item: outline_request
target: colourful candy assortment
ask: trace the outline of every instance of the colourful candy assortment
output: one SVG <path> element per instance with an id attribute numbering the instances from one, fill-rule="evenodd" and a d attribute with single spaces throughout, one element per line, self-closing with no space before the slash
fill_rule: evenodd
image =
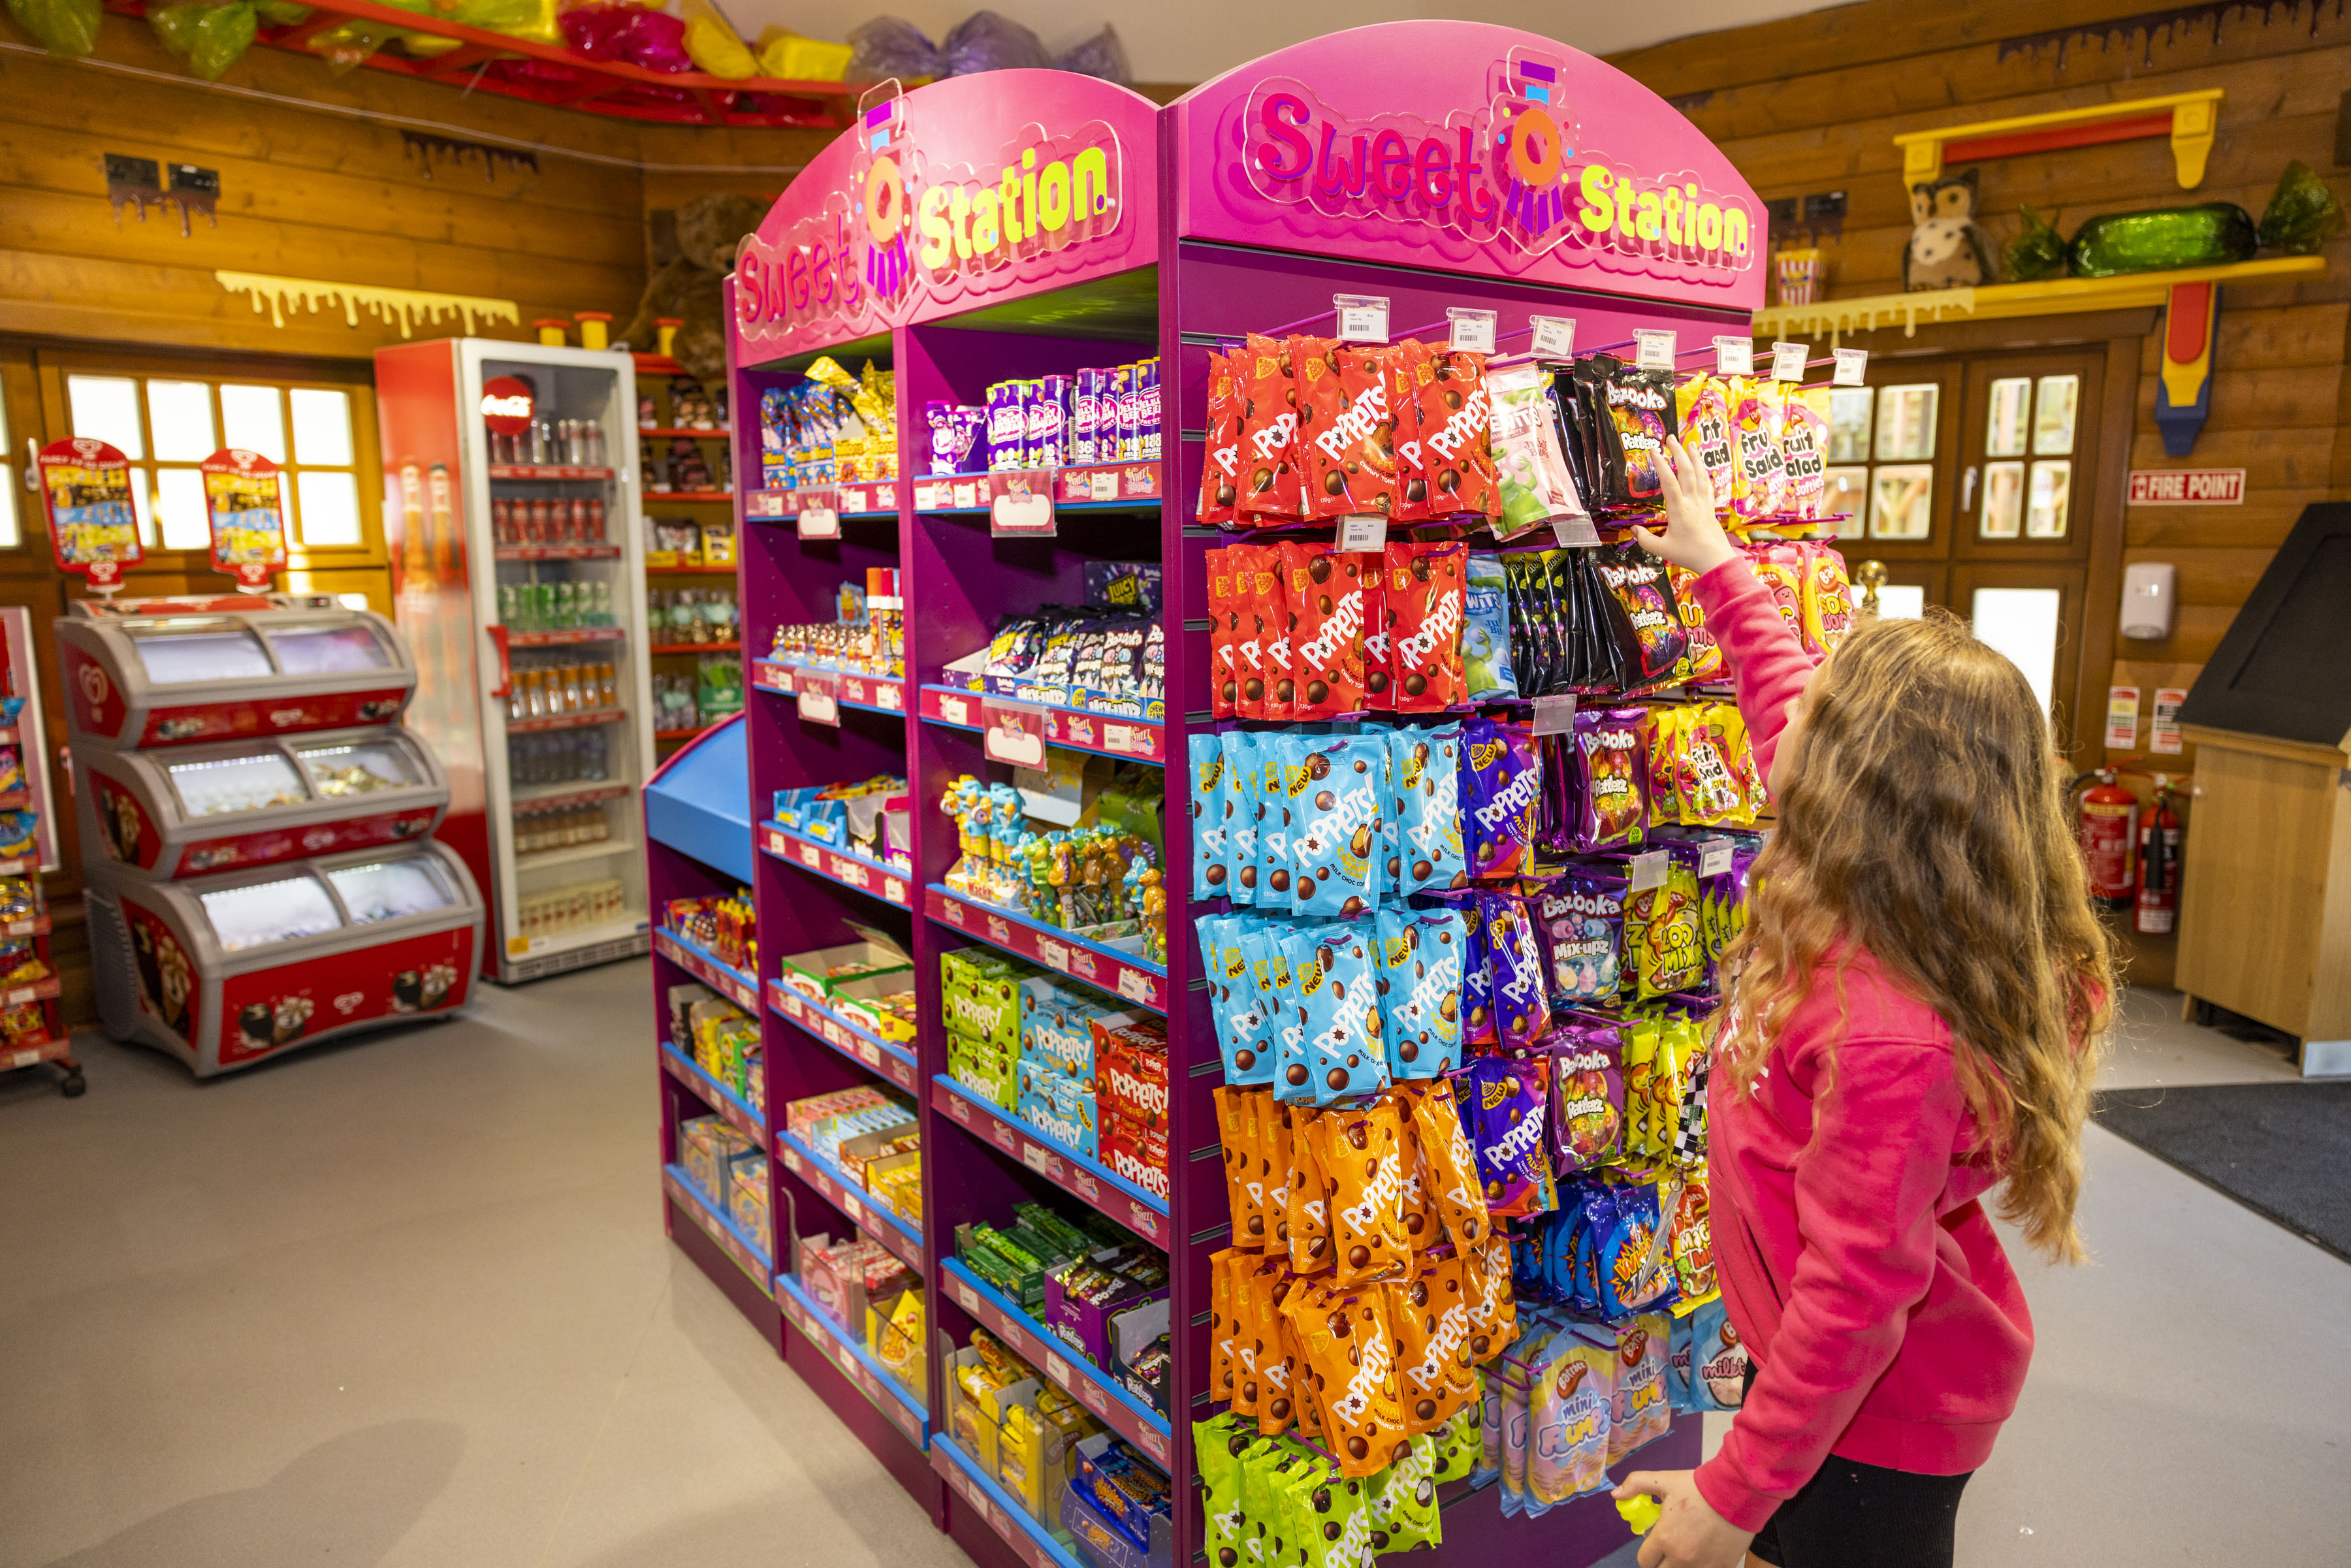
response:
<path id="1" fill-rule="evenodd" d="M 1165 898 L 1155 845 L 1141 834 L 1101 819 L 1102 795 L 1134 798 L 1126 790 L 1105 790 L 1095 797 L 1096 821 L 1067 829 L 1032 830 L 1020 788 L 962 776 L 952 782 L 939 805 L 957 823 L 960 857 L 944 881 L 958 895 L 1020 910 L 1029 916 L 1103 945 L 1130 947 L 1149 962 L 1163 963 L 1166 938 Z"/>

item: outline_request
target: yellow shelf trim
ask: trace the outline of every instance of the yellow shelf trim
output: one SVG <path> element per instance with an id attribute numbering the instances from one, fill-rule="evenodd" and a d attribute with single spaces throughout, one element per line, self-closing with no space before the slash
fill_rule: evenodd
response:
<path id="1" fill-rule="evenodd" d="M 1865 333 L 1897 325 L 1913 337 L 1918 325 L 1955 319 L 1994 319 L 2090 310 L 2161 307 L 2174 286 L 2197 282 L 2247 283 L 2317 277 L 2326 270 L 2324 256 L 2288 256 L 2213 267 L 2183 268 L 2100 278 L 2065 278 L 1976 287 L 1860 297 L 1766 308 L 1756 313 L 1751 331 L 1760 339 L 1801 338 L 1825 332 L 1834 340 L 1846 333 Z"/>
<path id="2" fill-rule="evenodd" d="M 2201 183 L 2225 90 L 2211 89 L 1900 134 L 1892 139 L 1904 153 L 1903 177 L 1905 190 L 1940 178 L 1947 144 L 2028 135 L 2032 132 L 2150 117 L 2168 111 L 2171 122 L 2169 134 L 2178 181 L 2181 189 L 2193 189 Z"/>

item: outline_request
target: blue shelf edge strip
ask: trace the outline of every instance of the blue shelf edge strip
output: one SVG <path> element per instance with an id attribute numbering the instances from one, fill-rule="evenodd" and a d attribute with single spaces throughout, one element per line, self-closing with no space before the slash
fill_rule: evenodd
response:
<path id="1" fill-rule="evenodd" d="M 740 1110 L 747 1119 L 765 1132 L 766 1119 L 737 1092 L 716 1079 L 690 1057 L 666 1040 L 660 1045 L 664 1057 L 684 1069 L 692 1084 L 703 1092 L 703 1098 L 716 1105 L 722 1099 Z"/>
<path id="2" fill-rule="evenodd" d="M 1071 1346 L 963 1265 L 958 1259 L 950 1257 L 941 1260 L 943 1270 L 1034 1334 L 1039 1341 L 1053 1347 L 1073 1369 L 1082 1368 L 1089 1380 L 1098 1385 L 1140 1420 L 1173 1439 L 1171 1422 L 1131 1396 L 1112 1372 L 1095 1365 L 1080 1351 Z"/>
<path id="3" fill-rule="evenodd" d="M 942 883 L 930 883 L 927 888 L 983 915 L 997 915 L 1068 945 L 1088 950 L 1102 957 L 1165 979 L 1168 974 L 1165 967 L 1038 920 L 1005 906 L 988 904 L 957 894 Z M 967 927 L 940 919 L 940 923 L 986 944 L 987 938 Z M 1025 955 L 1014 954 L 1028 962 L 1035 962 Z"/>
<path id="4" fill-rule="evenodd" d="M 729 976 L 756 995 L 760 994 L 761 988 L 756 979 L 743 971 L 718 959 L 707 950 L 671 928 L 656 927 L 658 932 L 713 968 Z"/>
<path id="5" fill-rule="evenodd" d="M 882 1039 L 833 1011 L 811 1001 L 803 994 L 799 998 L 803 1006 L 822 1013 L 845 1030 L 875 1046 L 880 1052 L 912 1069 L 916 1069 L 915 1057 L 902 1047 Z M 767 1005 L 769 1011 L 831 1050 L 841 1052 L 841 1048 L 802 1021 L 793 1018 L 768 999 Z M 871 1066 L 852 1053 L 841 1052 L 863 1070 L 872 1071 Z"/>
<path id="6" fill-rule="evenodd" d="M 714 1207 L 709 1197 L 699 1189 L 683 1166 L 673 1163 L 664 1168 L 674 1175 L 680 1187 L 702 1212 L 711 1224 L 724 1229 L 747 1249 L 753 1257 L 766 1270 L 772 1272 L 773 1266 L 768 1249 L 737 1226 L 731 1217 Z"/>
<path id="7" fill-rule="evenodd" d="M 935 1075 L 934 1081 L 971 1103 L 982 1113 L 1012 1124 L 1032 1141 L 1053 1150 L 1068 1166 L 1082 1171 L 1162 1216 L 1172 1217 L 1168 1202 L 1121 1176 L 1104 1166 L 1081 1156 L 1050 1140 L 1015 1114 L 982 1097 L 968 1086 L 944 1073 Z M 976 1135 L 986 1136 L 977 1129 L 970 1129 Z"/>
<path id="8" fill-rule="evenodd" d="M 1085 1568 L 1072 1552 L 1054 1538 L 1045 1525 L 1029 1515 L 1023 1505 L 978 1467 L 976 1461 L 948 1436 L 939 1432 L 931 1438 L 933 1449 L 945 1454 L 963 1474 L 969 1484 L 979 1489 L 989 1500 L 994 1511 L 1000 1511 L 1059 1568 Z"/>
<path id="9" fill-rule="evenodd" d="M 825 1313 L 792 1274 L 777 1274 L 774 1282 L 778 1292 L 789 1292 L 829 1335 L 871 1371 L 887 1392 L 916 1417 L 917 1423 L 928 1431 L 927 1407 L 914 1396 L 890 1374 L 856 1337 L 851 1335 Z"/>
<path id="10" fill-rule="evenodd" d="M 825 1158 L 805 1143 L 785 1130 L 778 1129 L 774 1134 L 777 1141 L 790 1147 L 804 1160 L 823 1172 L 836 1184 L 866 1198 L 866 1206 L 920 1252 L 925 1249 L 924 1237 L 878 1198 L 872 1197 L 865 1188 L 854 1181 L 835 1163 Z"/>

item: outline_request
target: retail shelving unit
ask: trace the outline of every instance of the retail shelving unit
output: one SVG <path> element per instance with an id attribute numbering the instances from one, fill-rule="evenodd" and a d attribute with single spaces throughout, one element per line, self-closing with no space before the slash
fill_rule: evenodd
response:
<path id="1" fill-rule="evenodd" d="M 1636 328 L 1675 330 L 1684 349 L 1745 328 L 1762 294 L 1763 209 L 1722 156 L 1661 100 L 1603 64 L 1550 40 L 1481 24 L 1413 22 L 1365 28 L 1286 49 L 1203 86 L 1163 111 L 1116 87 L 1051 73 L 1003 72 L 942 82 L 883 103 L 811 162 L 746 246 L 729 287 L 737 474 L 760 475 L 759 394 L 794 382 L 818 354 L 895 371 L 901 482 L 816 492 L 747 489 L 737 511 L 758 920 L 768 1105 L 859 1082 L 885 1085 L 919 1102 L 925 1224 L 915 1237 L 787 1141 L 774 1164 L 777 1270 L 789 1275 L 790 1235 L 852 1227 L 920 1252 L 934 1330 L 928 1387 L 942 1385 L 941 1349 L 986 1326 L 1171 1473 L 1177 1507 L 1172 1562 L 1189 1563 L 1203 1543 L 1188 1428 L 1208 1407 L 1208 1259 L 1229 1233 L 1211 1092 L 1222 1077 L 1190 926 L 1217 905 L 1190 899 L 1184 768 L 1187 735 L 1211 724 L 1204 554 L 1220 537 L 1192 523 L 1202 464 L 1208 350 L 1249 332 L 1331 331 L 1337 294 L 1384 298 L 1391 337 L 1440 337 L 1451 306 L 1493 310 L 1501 352 L 1526 346 L 1535 315 L 1571 320 L 1580 346 L 1630 346 Z M 937 803 L 956 776 L 1005 777 L 987 747 L 997 704 L 946 679 L 943 667 L 985 645 L 1003 612 L 1080 601 L 1088 561 L 1163 562 L 1167 687 L 1163 712 L 1046 711 L 1052 744 L 1162 767 L 1171 939 L 1164 967 L 947 890 L 958 834 Z M 938 960 L 967 946 L 1013 954 L 1167 1019 L 1172 1177 L 1163 1197 L 1059 1145 L 947 1076 Z M 1030 1198 L 1090 1207 L 1170 1251 L 1175 1362 L 1172 1416 L 1161 1417 L 1046 1335 L 955 1257 L 955 1229 Z M 925 402 L 980 403 L 988 384 L 1156 355 L 1162 364 L 1164 458 L 1027 476 L 926 476 Z M 1071 1568 L 1071 1549 L 1016 1505 L 934 1416 L 920 1435 L 890 1414 L 787 1276 L 767 1292 L 731 1292 L 763 1326 L 780 1304 L 785 1354 L 978 1561 Z M 846 941 L 860 925 L 885 932 L 913 955 L 920 1025 L 911 1051 L 883 1042 L 771 983 L 775 956 Z M 882 565 L 898 569 L 906 617 L 906 679 L 848 677 L 768 659 L 777 625 L 830 619 L 834 585 Z M 911 781 L 913 876 L 763 822 L 774 790 L 903 770 Z M 1493 1497 L 1448 1491 L 1441 1557 L 1461 1563 L 1502 1549 L 1574 1567 L 1622 1546 L 1625 1530 L 1604 1498 L 1560 1506 L 1538 1521 L 1503 1520 Z M 1095 158 L 1094 204 L 1021 242 L 965 225 L 972 201 L 1081 153 Z M 1629 203 L 1625 232 L 1585 226 L 1583 164 Z M 1687 1417 L 1638 1457 L 1645 1469 L 1695 1464 L 1699 1426 Z M 1641 237 L 1671 191 L 1677 240 Z M 724 1281 L 716 1248 L 688 1248 Z M 837 516 L 804 531 L 804 507 Z"/>

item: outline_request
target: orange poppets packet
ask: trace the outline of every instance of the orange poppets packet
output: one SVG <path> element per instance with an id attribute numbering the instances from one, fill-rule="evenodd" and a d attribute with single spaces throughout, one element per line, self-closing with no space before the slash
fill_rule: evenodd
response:
<path id="1" fill-rule="evenodd" d="M 1387 1319 L 1385 1293 L 1381 1290 L 1347 1291 L 1332 1285 L 1308 1284 L 1293 1290 L 1283 1304 L 1296 1328 L 1307 1371 L 1322 1406 L 1325 1440 L 1344 1477 L 1368 1477 L 1395 1460 L 1409 1443 L 1398 1401 L 1394 1335 Z"/>
<path id="2" fill-rule="evenodd" d="M 1415 1280 L 1387 1284 L 1390 1322 L 1395 1337 L 1401 1405 L 1406 1430 L 1415 1435 L 1434 1431 L 1478 1397 L 1480 1380 L 1470 1354 L 1469 1296 L 1466 1259 L 1458 1251 L 1447 1257 L 1431 1260 Z"/>
<path id="3" fill-rule="evenodd" d="M 1450 1080 L 1437 1079 L 1399 1083 L 1395 1094 L 1407 1119 L 1423 1187 L 1449 1235 L 1458 1242 L 1479 1242 L 1491 1233 L 1492 1224 L 1476 1168 L 1476 1155 L 1462 1127 Z"/>
<path id="4" fill-rule="evenodd" d="M 1212 1092 L 1224 1155 L 1233 1246 L 1256 1252 L 1267 1246 L 1268 1215 L 1264 1188 L 1268 1161 L 1262 1148 L 1260 1101 L 1270 1105 L 1270 1092 L 1224 1087 Z"/>
<path id="5" fill-rule="evenodd" d="M 1412 1275 L 1415 1259 L 1405 1228 L 1405 1187 L 1409 1149 L 1404 1143 L 1398 1108 L 1392 1099 L 1384 1098 L 1359 1110 L 1326 1113 L 1316 1118 L 1317 1152 L 1329 1194 L 1332 1259 L 1338 1285 L 1352 1287 Z"/>

